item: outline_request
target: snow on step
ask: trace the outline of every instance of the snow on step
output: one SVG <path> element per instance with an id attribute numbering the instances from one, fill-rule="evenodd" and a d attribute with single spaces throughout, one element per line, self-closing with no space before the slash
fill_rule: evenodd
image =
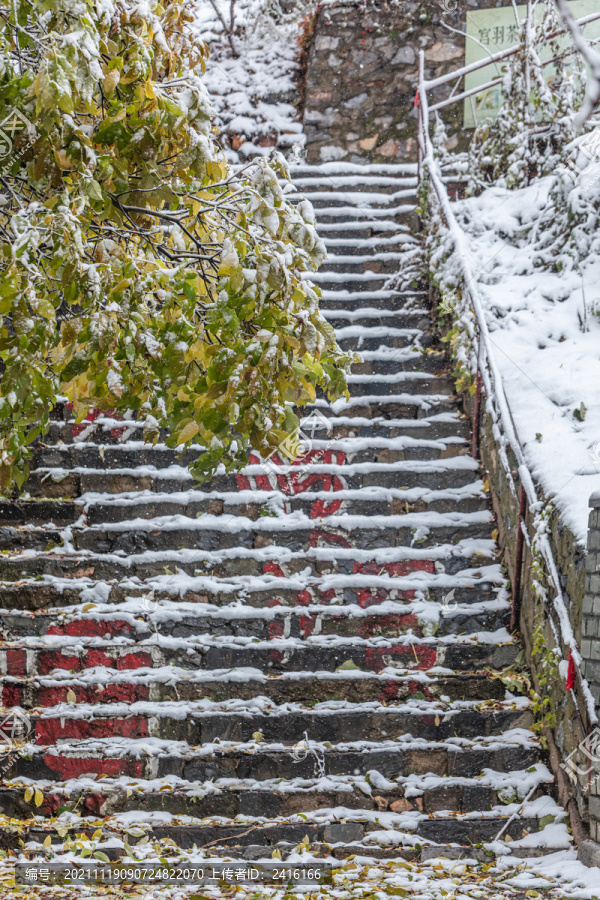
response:
<path id="1" fill-rule="evenodd" d="M 497 553 L 485 484 L 476 461 L 469 456 L 469 428 L 456 403 L 443 346 L 432 346 L 426 294 L 385 289 L 387 277 L 418 244 L 408 225 L 416 189 L 416 166 L 329 164 L 293 167 L 297 192 L 315 201 L 318 226 L 332 255 L 316 281 L 323 285 L 323 309 L 343 344 L 361 351 L 363 361 L 349 378 L 350 399 L 330 404 L 319 398 L 304 413 L 325 412 L 328 431 L 316 433 L 305 459 L 268 466 L 254 453 L 239 474 L 218 474 L 211 485 L 195 485 L 183 460 L 161 442 L 151 449 L 141 441 L 140 423 L 103 414 L 78 424 L 67 413 L 52 425 L 53 446 L 38 447 L 29 500 L 0 504 L 0 536 L 6 551 L 0 558 L 0 664 L 4 707 L 21 711 L 31 724 L 28 742 L 11 760 L 3 792 L 3 840 L 16 848 L 19 837 L 8 819 L 21 819 L 28 846 L 40 847 L 47 835 L 59 850 L 65 834 L 102 827 L 102 846 L 118 857 L 130 828 L 191 846 L 209 845 L 212 854 L 270 858 L 276 847 L 284 859 L 305 836 L 316 854 L 418 857 L 492 841 L 509 820 L 508 835 L 519 848 L 568 846 L 563 812 L 548 794 L 553 778 L 541 760 L 530 701 L 507 692 L 499 675 L 517 659 L 518 641 L 506 631 L 510 604 Z M 39 809 L 24 800 L 25 789 L 36 781 L 45 793 Z M 553 835 L 537 837 L 551 816 Z M 204 451 L 199 444 L 187 452 L 185 462 Z"/>

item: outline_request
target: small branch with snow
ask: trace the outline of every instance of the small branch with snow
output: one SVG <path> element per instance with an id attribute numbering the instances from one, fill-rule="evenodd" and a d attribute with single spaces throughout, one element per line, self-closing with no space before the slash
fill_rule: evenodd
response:
<path id="1" fill-rule="evenodd" d="M 579 26 L 573 17 L 566 0 L 556 0 L 557 7 L 565 26 L 571 33 L 575 46 L 589 66 L 590 70 L 584 101 L 574 121 L 577 127 L 581 127 L 590 117 L 600 102 L 600 56 L 585 39 Z"/>
<path id="2" fill-rule="evenodd" d="M 233 36 L 234 28 L 234 12 L 235 0 L 230 0 L 230 19 L 229 26 L 226 22 L 218 7 L 216 0 L 209 0 L 222 26 L 231 49 L 232 54 L 234 58 L 239 58 L 239 53 Z"/>

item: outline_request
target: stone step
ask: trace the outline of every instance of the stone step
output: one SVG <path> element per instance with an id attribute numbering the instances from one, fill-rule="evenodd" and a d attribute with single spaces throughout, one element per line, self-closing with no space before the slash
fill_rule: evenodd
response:
<path id="1" fill-rule="evenodd" d="M 264 698 L 263 702 L 237 700 L 219 704 L 208 700 L 201 701 L 116 703 L 100 705 L 79 704 L 74 707 L 63 704 L 29 716 L 32 728 L 30 739 L 45 746 L 64 740 L 118 737 L 176 740 L 195 745 L 224 741 L 250 741 L 259 732 L 264 740 L 297 744 L 307 731 L 311 739 L 335 743 L 351 741 L 374 741 L 408 735 L 415 739 L 445 741 L 457 735 L 469 739 L 499 735 L 516 728 L 527 729 L 534 723 L 533 715 L 526 702 L 484 701 L 455 701 L 451 707 L 444 703 L 415 700 L 405 704 L 381 704 L 375 701 L 358 705 L 345 702 L 317 703 L 310 709 L 294 702 L 278 707 Z"/>
<path id="2" fill-rule="evenodd" d="M 393 250 L 376 252 L 370 254 L 334 253 L 332 249 L 328 254 L 327 259 L 319 269 L 319 273 L 340 273 L 357 274 L 370 272 L 377 273 L 385 273 L 388 277 L 397 273 L 400 262 L 405 260 L 407 253 Z M 411 244 L 399 245 L 411 248 Z"/>
<path id="3" fill-rule="evenodd" d="M 89 527 L 73 527 L 71 540 L 75 550 L 104 554 L 133 554 L 188 549 L 215 551 L 241 546 L 252 547 L 276 546 L 296 551 L 309 551 L 323 534 L 326 540 L 342 540 L 345 546 L 360 549 L 413 546 L 416 542 L 423 548 L 470 537 L 474 539 L 490 537 L 493 521 L 489 511 L 442 513 L 432 512 L 386 515 L 355 515 L 342 512 L 332 514 L 326 507 L 317 521 L 299 513 L 277 517 L 266 516 L 253 520 L 243 516 L 225 516 L 206 514 L 197 519 L 180 520 L 177 516 L 133 520 Z M 62 540 L 50 529 L 1 528 L 0 545 L 43 550 L 50 543 Z"/>
<path id="4" fill-rule="evenodd" d="M 425 345 L 420 341 L 424 333 L 418 329 L 411 329 L 395 328 L 391 326 L 375 326 L 367 329 L 362 326 L 345 326 L 337 336 L 339 347 L 345 351 L 353 351 L 359 353 L 363 350 L 378 350 L 383 347 L 393 349 L 401 349 L 415 347 L 420 353 Z"/>
<path id="5" fill-rule="evenodd" d="M 297 512 L 314 519 L 328 513 L 342 512 L 351 515 L 369 516 L 431 511 L 440 513 L 475 512 L 487 509 L 487 496 L 476 486 L 467 486 L 466 490 L 431 492 L 372 489 L 304 492 L 292 495 L 279 492 L 252 491 L 227 494 L 223 493 L 204 495 L 200 492 L 180 495 L 171 494 L 159 495 L 144 492 L 143 497 L 120 500 L 120 495 L 114 495 L 116 500 L 89 500 L 86 504 L 86 521 L 88 525 L 112 524 L 136 518 L 150 519 L 175 515 L 194 519 L 204 514 L 247 517 L 253 521 L 265 516 L 276 516 L 279 510 L 291 515 Z"/>
<path id="6" fill-rule="evenodd" d="M 387 309 L 404 308 L 408 311 L 417 305 L 422 306 L 426 295 L 413 290 L 407 291 L 400 291 L 396 289 L 388 289 L 380 286 L 376 289 L 358 287 L 351 292 L 346 291 L 342 288 L 332 287 L 322 289 L 322 301 L 326 302 L 336 300 L 340 301 L 339 308 L 345 308 L 345 300 L 350 299 L 362 299 L 364 308 L 374 306 L 373 300 L 387 301 Z"/>
<path id="7" fill-rule="evenodd" d="M 384 398 L 391 396 L 397 396 L 401 391 L 403 395 L 409 395 L 408 403 L 422 396 L 428 397 L 433 396 L 446 398 L 454 397 L 454 380 L 444 375 L 437 376 L 431 373 L 410 371 L 403 371 L 398 373 L 374 374 L 367 374 L 353 373 L 348 376 L 348 381 L 351 397 L 351 402 L 356 398 L 366 396 L 376 396 Z"/>
<path id="8" fill-rule="evenodd" d="M 262 546 L 252 547 L 239 546 L 220 550 L 187 550 L 141 553 L 128 557 L 87 553 L 67 554 L 57 551 L 27 555 L 0 555 L 0 582 L 7 582 L 40 577 L 51 579 L 91 579 L 104 582 L 127 577 L 142 580 L 164 578 L 179 593 L 194 586 L 203 592 L 209 590 L 210 578 L 247 578 L 270 576 L 275 578 L 293 576 L 301 591 L 312 577 L 321 578 L 335 597 L 337 587 L 356 572 L 364 573 L 356 585 L 366 589 L 368 585 L 401 591 L 434 590 L 437 586 L 446 591 L 454 586 L 454 572 L 475 583 L 484 583 L 489 568 L 488 582 L 502 583 L 500 571 L 495 565 L 480 571 L 480 565 L 496 553 L 495 543 L 491 538 L 475 539 L 464 535 L 452 542 L 424 548 L 390 547 L 356 548 L 345 536 L 331 533 L 318 527 L 313 530 L 310 550 L 303 550 L 260 542 Z M 440 561 L 445 570 L 436 582 L 435 564 Z M 379 580 L 378 572 L 390 573 Z M 296 580 L 297 573 L 302 573 L 302 579 Z M 193 583 L 183 576 L 193 576 Z M 420 575 L 414 570 L 426 570 Z M 404 578 L 404 572 L 414 573 Z M 270 581 L 271 587 L 279 583 Z"/>
<path id="9" fill-rule="evenodd" d="M 320 163 L 316 166 L 305 163 L 290 165 L 290 170 L 293 182 L 296 186 L 303 187 L 308 183 L 316 185 L 348 185 L 352 184 L 359 186 L 378 183 L 385 185 L 388 179 L 392 178 L 392 184 L 396 184 L 405 179 L 416 179 L 418 172 L 417 163 L 386 163 L 360 164 L 341 161 Z"/>
<path id="10" fill-rule="evenodd" d="M 54 441 L 34 447 L 33 468 L 65 468 L 67 458 L 69 466 L 113 469 L 126 467 L 132 463 L 136 465 L 152 465 L 158 468 L 166 468 L 175 464 L 186 464 L 197 459 L 202 449 L 199 445 L 184 451 L 169 448 L 162 442 L 152 445 L 137 441 L 120 442 L 100 430 L 92 431 L 85 441 L 79 441 L 78 436 L 73 436 L 71 423 L 53 423 L 52 430 Z M 311 410 L 304 410 L 300 418 L 300 429 L 309 436 L 315 428 L 315 437 L 331 440 L 375 437 L 394 438 L 404 435 L 415 439 L 440 440 L 460 438 L 470 443 L 469 421 L 454 411 L 411 419 L 386 419 L 380 416 L 365 418 L 332 414 L 331 410 L 320 408 L 319 412 L 329 423 L 325 426 L 314 422 Z M 379 374 L 388 363 L 375 357 L 356 367 L 357 374 Z M 420 362 L 417 371 L 426 371 L 428 366 L 440 372 L 440 361 L 426 356 Z M 405 371 L 410 362 L 399 359 L 396 364 L 389 364 L 392 372 Z"/>
<path id="11" fill-rule="evenodd" d="M 426 602 L 440 605 L 452 590 L 450 605 L 471 606 L 495 602 L 503 576 L 497 566 L 477 567 L 477 557 L 471 560 L 467 556 L 451 558 L 450 573 L 444 572 L 442 563 L 421 558 L 390 563 L 374 560 L 354 562 L 355 551 L 351 551 L 352 563 L 341 555 L 326 562 L 314 554 L 310 556 L 299 555 L 281 563 L 303 573 L 285 577 L 279 563 L 259 562 L 254 566 L 255 574 L 238 575 L 239 567 L 251 573 L 256 553 L 208 561 L 213 576 L 193 575 L 198 563 L 191 563 L 191 574 L 185 574 L 181 561 L 171 564 L 178 574 L 165 575 L 165 566 L 156 566 L 155 580 L 145 583 L 125 566 L 121 576 L 130 580 L 120 582 L 113 580 L 119 569 L 112 570 L 112 583 L 89 581 L 90 576 L 101 579 L 106 563 L 93 558 L 72 561 L 78 568 L 69 579 L 67 566 L 62 578 L 47 572 L 44 580 L 0 583 L 0 602 L 5 610 L 59 608 L 90 604 L 107 608 L 131 602 L 134 615 L 142 615 L 148 611 L 148 602 L 144 607 L 144 599 L 150 592 L 156 604 L 171 603 L 170 585 L 182 603 L 201 604 L 201 611 L 242 604 L 253 609 L 282 608 L 281 614 L 288 614 L 290 608 L 299 607 L 310 616 L 312 607 L 330 607 L 333 613 L 343 615 L 343 606 L 376 611 L 380 605 L 393 603 L 392 614 L 413 614 L 412 603 L 417 595 Z M 442 569 L 436 573 L 435 563 Z M 235 571 L 228 577 L 230 568 Z"/>
<path id="12" fill-rule="evenodd" d="M 487 668 L 499 669 L 514 664 L 519 648 L 503 627 L 496 632 L 417 638 L 410 634 L 389 638 L 343 637 L 339 635 L 311 636 L 305 639 L 272 635 L 267 640 L 251 637 L 217 636 L 208 634 L 177 638 L 156 634 L 149 638 L 106 640 L 96 637 L 40 636 L 5 642 L 0 649 L 0 670 L 18 678 L 52 674 L 56 669 L 72 673 L 84 673 L 89 669 L 129 670 L 181 669 L 182 680 L 189 673 L 227 670 L 222 679 L 238 680 L 236 673 L 230 674 L 231 669 L 253 669 L 245 675 L 249 681 L 254 677 L 263 682 L 262 673 L 335 672 L 350 664 L 365 673 L 394 669 L 426 671 L 437 666 L 456 671 L 477 671 Z"/>
<path id="13" fill-rule="evenodd" d="M 380 310 L 384 313 L 392 312 L 401 316 L 409 317 L 415 310 L 425 310 L 418 322 L 419 327 L 427 333 L 432 329 L 432 312 L 428 305 L 427 296 L 419 296 L 405 301 L 399 296 L 393 301 L 380 295 L 384 289 L 363 291 L 363 286 L 348 288 L 341 283 L 339 290 L 344 292 L 342 298 L 329 286 L 324 286 L 323 291 L 329 296 L 321 297 L 320 302 L 320 311 L 326 319 L 330 310 L 343 309 L 350 313 L 365 308 Z M 406 325 L 410 327 L 413 323 L 406 321 Z M 404 320 L 399 320 L 399 324 L 404 324 Z M 364 297 L 362 293 L 366 293 L 370 296 Z M 335 325 L 336 329 L 341 326 Z"/>
<path id="14" fill-rule="evenodd" d="M 321 209 L 329 207 L 353 208 L 361 213 L 374 209 L 393 208 L 409 201 L 417 202 L 417 184 L 411 179 L 408 183 L 384 186 L 388 190 L 373 189 L 370 185 L 363 185 L 358 191 L 350 185 L 342 185 L 338 188 L 333 188 L 331 184 L 326 186 L 305 183 L 303 187 L 299 188 L 298 193 L 291 193 L 286 196 L 294 203 L 301 199 L 308 198 L 318 216 Z"/>
<path id="15" fill-rule="evenodd" d="M 336 414 L 357 415 L 368 418 L 373 416 L 382 415 L 388 418 L 414 418 L 427 417 L 456 409 L 457 398 L 455 394 L 447 393 L 420 395 L 413 392 L 412 388 L 403 392 L 401 383 L 395 393 L 385 395 L 374 393 L 356 395 L 347 400 L 343 398 L 332 404 L 332 408 Z"/>
<path id="16" fill-rule="evenodd" d="M 391 276 L 384 273 L 373 273 L 368 271 L 361 273 L 344 273 L 323 271 L 316 274 L 312 272 L 309 280 L 323 289 L 332 290 L 342 290 L 350 293 L 361 291 L 369 291 L 374 292 L 380 289 L 384 289 Z M 327 308 L 327 300 L 323 305 L 323 313 Z"/>
<path id="17" fill-rule="evenodd" d="M 0 611 L 0 633 L 2 641 L 13 641 L 19 638 L 47 635 L 73 637 L 125 637 L 135 640 L 155 634 L 177 638 L 214 634 L 256 638 L 262 640 L 278 637 L 308 638 L 313 635 L 327 635 L 392 638 L 409 632 L 417 637 L 435 633 L 439 637 L 450 634 L 468 633 L 476 630 L 493 631 L 505 626 L 508 601 L 503 599 L 491 600 L 472 609 L 468 603 L 459 604 L 455 597 L 461 589 L 455 589 L 450 605 L 436 610 L 431 601 L 399 602 L 383 602 L 376 606 L 362 607 L 357 604 L 328 606 L 307 605 L 289 608 L 277 606 L 263 610 L 233 606 L 223 609 L 216 605 L 188 603 L 157 598 L 157 592 L 153 593 L 152 602 L 146 602 L 148 596 L 131 596 L 119 601 L 117 610 L 108 602 L 98 604 L 81 602 L 66 609 L 58 607 L 38 612 Z M 105 594 L 111 590 L 107 584 Z"/>
<path id="18" fill-rule="evenodd" d="M 395 206 L 374 207 L 374 206 L 363 208 L 350 205 L 335 205 L 329 204 L 315 209 L 316 228 L 318 232 L 323 232 L 333 237 L 347 232 L 349 223 L 356 224 L 366 237 L 378 231 L 397 231 L 400 224 L 410 224 L 417 207 L 416 201 L 410 202 L 410 197 L 408 202 L 399 201 Z M 325 226 L 333 226 L 332 231 Z"/>
<path id="19" fill-rule="evenodd" d="M 61 501 L 49 499 L 36 500 L 0 501 L 0 526 L 48 525 L 52 523 L 59 529 L 71 525 L 81 517 L 81 507 L 70 501 Z"/>
<path id="20" fill-rule="evenodd" d="M 340 220 L 334 218 L 328 221 L 324 218 L 319 219 L 317 229 L 321 237 L 326 241 L 336 240 L 342 240 L 350 238 L 358 240 L 362 243 L 368 242 L 381 236 L 385 238 L 403 236 L 406 232 L 406 226 L 410 226 L 414 220 L 415 212 L 410 213 L 395 217 L 351 220 L 353 219 Z"/>
<path id="21" fill-rule="evenodd" d="M 398 435 L 388 434 L 362 436 L 360 422 L 356 428 L 347 425 L 345 430 L 355 432 L 335 437 L 334 429 L 325 418 L 319 416 L 317 422 L 308 418 L 301 428 L 300 440 L 310 447 L 298 460 L 296 467 L 308 467 L 339 458 L 353 464 L 364 462 L 391 461 L 405 459 L 440 459 L 464 453 L 466 449 L 465 428 L 445 429 L 453 433 L 441 438 L 431 436 L 426 432 L 435 429 L 436 423 L 426 423 L 424 428 L 415 427 L 414 420 L 409 420 L 414 436 L 405 433 L 409 427 L 403 427 Z M 36 476 L 42 489 L 45 481 L 54 486 L 68 470 L 78 470 L 82 476 L 103 472 L 110 476 L 115 469 L 121 472 L 134 465 L 142 478 L 148 466 L 159 471 L 175 466 L 183 469 L 184 464 L 197 460 L 202 454 L 202 448 L 191 449 L 183 454 L 162 444 L 154 446 L 144 444 L 137 450 L 126 444 L 108 446 L 91 442 L 67 444 L 35 450 L 33 462 L 34 469 L 32 478 Z M 29 512 L 39 518 L 33 501 L 4 501 L 0 506 L 0 519 L 26 522 Z M 56 523 L 70 524 L 71 518 L 69 504 L 47 499 L 45 511 Z M 365 383 L 368 379 L 376 390 L 380 385 L 376 375 L 360 375 Z M 204 494 L 216 494 L 209 484 L 195 486 Z M 252 453 L 249 462 L 254 466 L 259 458 Z M 244 469 L 239 474 L 242 479 L 248 469 Z M 405 373 L 399 373 L 397 377 L 402 378 Z"/>
<path id="22" fill-rule="evenodd" d="M 444 490 L 470 484 L 476 479 L 479 465 L 468 455 L 446 456 L 428 460 L 422 459 L 355 463 L 315 462 L 322 454 L 326 460 L 339 458 L 331 450 L 323 454 L 311 451 L 312 458 L 299 465 L 285 465 L 279 462 L 266 468 L 264 463 L 249 464 L 239 475 L 215 476 L 210 485 L 213 490 L 234 490 L 238 483 L 242 489 L 250 489 L 250 479 L 261 479 L 257 483 L 263 490 L 273 490 L 275 486 L 286 491 L 297 491 L 301 484 L 329 487 L 332 479 L 343 479 L 342 484 L 348 489 L 354 490 L 366 487 L 397 488 L 416 488 L 420 486 L 432 490 Z M 27 483 L 30 496 L 75 498 L 87 493 L 116 494 L 140 491 L 154 491 L 162 493 L 176 493 L 201 486 L 194 482 L 187 467 L 174 465 L 158 468 L 150 465 L 133 468 L 101 469 L 80 466 L 74 470 L 37 469 Z"/>
<path id="23" fill-rule="evenodd" d="M 366 257 L 370 254 L 393 252 L 407 248 L 414 251 L 420 247 L 420 243 L 414 236 L 410 234 L 401 226 L 399 230 L 386 235 L 379 234 L 369 238 L 359 239 L 353 232 L 348 235 L 337 238 L 332 237 L 325 233 L 322 238 L 329 254 L 335 256 L 344 255 L 350 258 L 355 256 Z"/>
<path id="24" fill-rule="evenodd" d="M 338 745 L 324 744 L 305 738 L 295 745 L 269 744 L 265 742 L 236 745 L 221 741 L 198 748 L 175 742 L 157 742 L 150 738 L 139 740 L 125 738 L 89 740 L 46 747 L 28 746 L 27 755 L 13 754 L 7 762 L 6 781 L 18 778 L 65 780 L 102 772 L 116 778 L 122 776 L 147 779 L 171 776 L 197 782 L 221 778 L 240 778 L 262 780 L 279 776 L 286 779 L 314 777 L 316 768 L 326 775 L 365 775 L 374 769 L 387 778 L 436 775 L 451 778 L 475 778 L 488 769 L 504 772 L 529 769 L 539 760 L 539 746 L 529 731 L 514 732 L 514 739 L 491 738 L 487 741 L 434 742 L 383 740 L 379 743 Z"/>
<path id="25" fill-rule="evenodd" d="M 423 844 L 445 849 L 449 843 L 467 848 L 467 856 L 472 859 L 478 851 L 472 846 L 492 841 L 508 822 L 510 806 L 504 815 L 497 813 L 475 818 L 470 814 L 419 819 L 418 830 L 402 827 L 402 814 L 398 814 L 395 835 L 406 839 L 408 847 L 381 843 L 381 825 L 371 823 L 366 811 L 339 810 L 343 821 L 333 820 L 329 823 L 307 821 L 303 816 L 299 821 L 265 823 L 258 818 L 254 825 L 251 817 L 245 817 L 244 824 L 220 820 L 213 822 L 187 817 L 184 824 L 155 824 L 149 819 L 145 835 L 153 840 L 171 841 L 173 845 L 185 849 L 204 847 L 216 857 L 259 860 L 271 857 L 271 849 L 278 848 L 286 857 L 308 837 L 309 846 L 322 855 L 344 860 L 349 854 L 365 857 L 419 859 Z M 26 839 L 29 846 L 37 842 L 40 848 L 48 835 L 53 843 L 62 845 L 64 841 L 49 824 L 44 830 L 37 818 L 23 821 L 22 830 L 7 829 L 1 836 L 4 849 L 17 848 L 20 840 Z M 90 836 L 100 828 L 104 837 L 122 836 L 124 828 L 119 817 L 114 829 L 111 823 L 92 814 L 92 826 L 77 824 L 72 831 Z M 540 829 L 540 823 L 536 817 L 526 818 L 517 815 L 510 823 L 505 833 L 513 841 Z M 143 837 L 126 832 L 129 843 L 133 846 Z M 108 850 L 116 858 L 120 857 L 113 844 Z"/>
<path id="26" fill-rule="evenodd" d="M 145 780 L 137 778 L 120 784 L 109 778 L 97 782 L 92 778 L 81 777 L 78 784 L 42 781 L 40 785 L 45 797 L 37 813 L 41 818 L 54 816 L 60 807 L 65 813 L 79 809 L 86 813 L 101 816 L 138 811 L 142 813 L 160 811 L 183 816 L 191 810 L 199 817 L 221 817 L 232 820 L 237 816 L 270 817 L 287 817 L 322 809 L 342 807 L 346 810 L 387 811 L 394 813 L 414 812 L 411 831 L 431 815 L 452 813 L 464 815 L 486 809 L 501 814 L 508 805 L 500 800 L 501 789 L 494 789 L 493 785 L 511 781 L 509 777 L 492 772 L 477 779 L 441 779 L 431 776 L 420 793 L 406 792 L 404 783 L 380 777 L 376 769 L 368 779 L 363 776 L 328 776 L 324 778 L 295 778 L 282 789 L 281 779 L 266 780 L 259 785 L 249 779 L 233 785 L 227 783 L 179 781 L 173 778 Z M 35 809 L 34 801 L 24 801 L 24 791 L 29 785 L 26 780 L 13 787 L 0 788 L 0 815 L 27 819 Z M 544 795 L 543 781 L 532 796 L 532 801 Z M 551 782 L 552 777 L 547 770 L 537 775 Z M 527 782 L 527 775 L 522 771 L 519 780 Z M 515 796 L 519 785 L 512 782 Z M 512 779 L 519 779 L 519 773 L 514 773 Z"/>
<path id="27" fill-rule="evenodd" d="M 382 305 L 378 307 L 367 307 L 363 305 L 355 309 L 348 309 L 346 300 L 344 303 L 345 309 L 335 309 L 333 299 L 323 306 L 322 313 L 329 323 L 336 329 L 336 333 L 349 326 L 359 326 L 364 328 L 392 326 L 397 329 L 407 329 L 425 332 L 430 326 L 430 312 L 424 308 L 416 308 L 408 311 L 403 308 L 397 310 L 382 306 L 385 301 L 379 301 Z M 340 289 L 347 289 L 347 286 L 342 284 Z M 352 372 L 356 372 L 356 367 L 353 367 Z"/>
<path id="28" fill-rule="evenodd" d="M 69 703 L 69 698 L 77 698 L 73 702 L 90 704 L 210 700 L 218 703 L 236 699 L 247 700 L 266 697 L 277 704 L 292 702 L 308 704 L 330 700 L 357 703 L 374 701 L 397 702 L 416 699 L 437 700 L 501 700 L 506 693 L 502 682 L 494 674 L 460 673 L 427 678 L 385 675 L 379 676 L 366 672 L 351 678 L 351 673 L 334 676 L 325 672 L 301 673 L 293 670 L 285 675 L 274 673 L 267 677 L 258 671 L 211 670 L 202 678 L 193 678 L 189 671 L 170 664 L 166 672 L 161 669 L 150 671 L 123 670 L 107 672 L 105 667 L 94 666 L 64 675 L 56 671 L 49 677 L 7 678 L 1 688 L 4 707 L 18 706 L 27 710 Z M 49 661 L 46 656 L 40 663 Z"/>
<path id="29" fill-rule="evenodd" d="M 153 451 L 162 458 L 169 459 L 169 465 L 177 461 L 190 462 L 198 456 L 199 448 L 183 451 L 170 450 L 161 442 L 153 446 L 142 442 L 142 423 L 133 422 L 128 427 L 133 433 L 132 437 L 124 440 L 119 428 L 85 422 L 83 426 L 86 433 L 85 439 L 81 439 L 81 426 L 71 420 L 51 422 L 45 441 L 34 445 L 34 466 L 62 465 L 63 444 L 77 444 L 77 451 L 83 451 L 90 448 L 96 451 L 101 448 L 104 455 L 95 459 L 108 468 L 121 467 L 123 463 L 115 461 L 111 447 L 123 448 L 123 452 L 136 454 L 134 464 L 147 463 L 152 457 Z M 358 374 L 410 371 L 441 373 L 446 372 L 447 360 L 445 355 L 429 351 L 423 352 L 409 348 L 403 351 L 384 348 L 378 351 L 362 351 L 363 362 L 356 365 L 352 370 Z M 439 429 L 440 437 L 452 433 L 462 433 L 468 436 L 468 420 L 453 411 L 442 415 L 429 417 L 430 421 L 415 423 L 414 419 L 390 421 L 378 416 L 364 423 L 353 420 L 351 424 L 353 429 L 364 427 L 371 429 L 380 424 L 383 429 L 398 428 L 399 432 L 410 434 L 416 428 L 422 431 L 425 427 Z M 329 436 L 335 439 L 337 427 L 343 428 L 350 424 L 347 417 L 335 416 L 328 407 L 322 407 L 320 413 L 331 421 L 334 431 Z M 303 428 L 311 428 L 310 411 L 305 408 L 297 410 Z M 457 424 L 458 431 L 448 431 L 448 425 L 453 422 Z M 118 426 L 117 420 L 107 419 L 112 425 Z M 163 429 L 161 433 L 163 441 L 167 434 Z M 364 434 L 378 433 L 370 430 Z M 340 436 L 348 436 L 345 431 Z M 154 460 L 153 465 L 161 465 Z M 356 431 L 358 437 L 362 431 Z"/>
<path id="30" fill-rule="evenodd" d="M 401 372 L 429 373 L 439 376 L 448 374 L 448 362 L 445 356 L 426 352 L 421 352 L 410 349 L 405 351 L 394 350 L 390 353 L 373 351 L 361 351 L 362 362 L 355 364 L 352 369 L 352 375 L 362 375 L 371 374 L 378 375 L 395 374 Z"/>
<path id="31" fill-rule="evenodd" d="M 385 285 L 389 278 L 387 274 L 369 269 L 363 271 L 351 272 L 346 270 L 342 272 L 329 271 L 320 269 L 316 272 L 311 272 L 307 279 L 323 288 L 330 290 L 342 290 L 377 291 L 381 289 L 385 289 Z"/>

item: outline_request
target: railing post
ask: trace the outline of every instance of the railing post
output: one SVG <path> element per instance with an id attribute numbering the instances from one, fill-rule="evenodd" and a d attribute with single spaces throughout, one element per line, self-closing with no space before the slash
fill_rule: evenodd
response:
<path id="1" fill-rule="evenodd" d="M 419 189 L 421 185 L 422 159 L 421 141 L 422 127 L 421 107 L 420 98 L 420 87 L 417 87 L 414 102 L 417 112 L 417 126 L 418 132 L 417 147 L 418 183 Z"/>
<path id="2" fill-rule="evenodd" d="M 477 459 L 479 455 L 479 425 L 482 387 L 482 377 L 478 362 L 476 381 L 476 388 L 474 400 L 473 416 L 472 429 L 473 427 L 472 446 L 472 455 L 474 459 Z"/>
<path id="3" fill-rule="evenodd" d="M 512 591 L 511 617 L 509 629 L 512 634 L 518 626 L 521 606 L 521 591 L 524 537 L 523 529 L 527 526 L 525 525 L 526 503 L 526 492 L 524 486 L 520 486 L 519 507 L 517 527 L 515 561 L 515 568 Z"/>

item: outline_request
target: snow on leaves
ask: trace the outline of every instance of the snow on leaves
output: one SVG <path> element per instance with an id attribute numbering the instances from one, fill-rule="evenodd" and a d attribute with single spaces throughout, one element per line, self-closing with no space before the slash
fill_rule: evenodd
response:
<path id="1" fill-rule="evenodd" d="M 229 470 L 244 463 L 250 446 L 266 457 L 298 424 L 290 405 L 312 401 L 319 386 L 333 399 L 342 395 L 351 358 L 338 349 L 333 332 L 318 310 L 318 289 L 302 279 L 302 272 L 315 269 L 326 255 L 307 202 L 294 209 L 279 183 L 290 177 L 283 158 L 260 159 L 233 173 L 219 151 L 211 129 L 212 108 L 200 76 L 208 47 L 187 28 L 191 17 L 183 5 L 132 2 L 60 4 L 53 0 L 32 5 L 18 2 L 0 28 L 3 77 L 0 87 L 0 120 L 17 110 L 34 128 L 16 132 L 11 153 L 1 171 L 0 354 L 4 363 L 0 383 L 0 488 L 26 481 L 28 446 L 46 427 L 58 395 L 67 395 L 79 422 L 93 409 L 133 410 L 146 421 L 145 439 L 156 440 L 164 426 L 174 447 L 200 441 L 206 448 L 194 466 L 196 476 L 210 476 L 222 462 Z"/>

